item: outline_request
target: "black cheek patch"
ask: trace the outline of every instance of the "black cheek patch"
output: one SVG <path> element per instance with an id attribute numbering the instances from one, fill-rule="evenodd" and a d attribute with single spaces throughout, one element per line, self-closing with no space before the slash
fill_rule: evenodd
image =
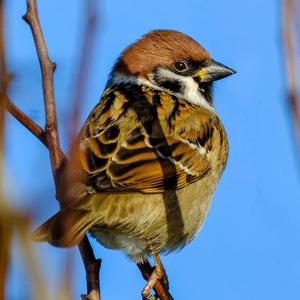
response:
<path id="1" fill-rule="evenodd" d="M 163 88 L 168 90 L 174 93 L 177 93 L 182 92 L 183 87 L 179 80 L 164 79 L 160 78 L 157 76 L 155 76 L 154 80 L 155 80 L 157 84 Z"/>
<path id="2" fill-rule="evenodd" d="M 160 86 L 171 91 L 175 93 L 178 93 L 182 91 L 182 86 L 180 82 L 176 80 L 173 81 L 169 80 L 165 80 L 160 83 Z"/>

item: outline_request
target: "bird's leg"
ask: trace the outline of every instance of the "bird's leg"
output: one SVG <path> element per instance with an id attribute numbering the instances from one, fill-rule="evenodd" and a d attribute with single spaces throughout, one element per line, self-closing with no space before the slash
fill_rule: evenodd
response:
<path id="1" fill-rule="evenodd" d="M 145 286 L 142 291 L 142 295 L 143 299 L 147 300 L 150 294 L 151 290 L 154 286 L 158 279 L 159 279 L 157 273 L 156 274 L 156 269 L 154 269 L 151 274 L 151 275 L 148 280 L 146 285 Z"/>
<path id="2" fill-rule="evenodd" d="M 155 266 L 147 282 L 147 283 L 142 292 L 142 295 L 143 299 L 148 299 L 151 290 L 154 286 L 157 281 L 157 280 L 161 280 L 167 291 L 169 288 L 169 284 L 168 279 L 166 273 L 159 256 L 158 254 L 154 252 L 153 254 L 153 258 L 155 263 Z"/>
<path id="3" fill-rule="evenodd" d="M 153 253 L 153 256 L 155 264 L 155 269 L 157 268 L 160 275 L 161 282 L 162 282 L 167 290 L 169 290 L 169 283 L 167 275 L 164 267 L 161 261 L 160 257 L 158 253 Z"/>

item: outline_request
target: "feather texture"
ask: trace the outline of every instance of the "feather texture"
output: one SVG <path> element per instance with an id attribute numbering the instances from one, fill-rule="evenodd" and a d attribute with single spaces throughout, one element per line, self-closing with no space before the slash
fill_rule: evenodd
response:
<path id="1" fill-rule="evenodd" d="M 161 193 L 165 190 L 174 190 L 182 188 L 208 174 L 211 170 L 211 161 L 207 158 L 212 148 L 215 128 L 222 133 L 223 129 L 217 117 L 207 111 L 161 91 L 154 91 L 147 87 L 134 86 L 129 89 L 125 86 L 119 85 L 108 89 L 104 94 L 103 99 L 91 113 L 82 131 L 80 146 L 80 159 L 82 170 L 86 174 L 89 183 L 95 190 L 103 192 L 130 192 L 135 191 L 143 193 Z"/>

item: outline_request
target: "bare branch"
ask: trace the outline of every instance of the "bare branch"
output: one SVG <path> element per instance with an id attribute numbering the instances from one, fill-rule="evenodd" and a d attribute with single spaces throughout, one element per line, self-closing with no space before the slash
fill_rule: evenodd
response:
<path id="1" fill-rule="evenodd" d="M 298 80 L 299 80 L 297 68 L 298 64 L 296 50 L 297 46 L 296 33 L 296 23 L 295 16 L 296 12 L 295 1 L 293 0 L 284 0 L 283 34 L 284 40 L 285 54 L 286 70 L 288 86 L 288 92 L 289 106 L 290 104 L 295 129 L 298 146 L 299 153 L 300 155 L 300 112 L 298 92 Z"/>
<path id="2" fill-rule="evenodd" d="M 53 75 L 55 68 L 55 64 L 51 62 L 39 20 L 37 8 L 36 0 L 27 0 L 27 10 L 26 15 L 22 18 L 27 22 L 31 29 L 33 36 L 42 74 L 42 82 L 44 101 L 46 120 L 45 128 L 47 141 L 51 162 L 52 170 L 55 182 L 57 187 L 59 173 L 58 173 L 62 166 L 63 158 L 61 154 L 58 131 L 55 100 L 54 94 Z"/>
<path id="3" fill-rule="evenodd" d="M 96 259 L 93 252 L 92 248 L 89 242 L 87 237 L 85 236 L 81 243 L 79 245 L 79 250 L 84 262 L 86 272 L 87 282 L 88 283 L 87 287 L 88 295 L 83 295 L 81 296 L 83 300 L 100 300 L 101 298 L 100 296 L 99 273 L 101 265 L 101 259 Z"/>
<path id="4" fill-rule="evenodd" d="M 36 137 L 48 148 L 47 140 L 45 131 L 16 106 L 12 103 L 10 99 L 4 93 L 0 92 L 1 98 L 2 100 L 3 98 L 5 108 L 10 112 L 12 116 L 13 116 L 25 127 Z M 63 153 L 60 154 L 63 155 Z"/>

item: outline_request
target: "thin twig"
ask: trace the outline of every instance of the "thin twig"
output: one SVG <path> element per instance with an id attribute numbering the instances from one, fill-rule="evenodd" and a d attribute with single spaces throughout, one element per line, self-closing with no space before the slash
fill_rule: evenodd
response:
<path id="1" fill-rule="evenodd" d="M 165 288 L 163 284 L 158 280 L 155 284 L 153 289 L 160 300 L 173 300 L 173 298 L 170 294 Z M 150 264 L 148 260 L 143 263 L 137 265 L 144 279 L 147 281 L 150 277 L 153 271 L 153 269 Z"/>
<path id="2" fill-rule="evenodd" d="M 0 92 L 2 98 L 4 102 L 4 105 L 7 111 L 13 116 L 25 127 L 37 138 L 48 148 L 47 140 L 45 131 L 29 117 L 23 112 L 14 104 L 12 102 L 6 95 Z M 65 155 L 62 152 L 61 155 Z"/>
<path id="3" fill-rule="evenodd" d="M 52 170 L 55 182 L 57 187 L 58 182 L 59 172 L 61 170 L 63 162 L 63 158 L 61 154 L 58 131 L 55 100 L 54 94 L 53 75 L 55 68 L 55 64 L 50 59 L 39 20 L 37 8 L 36 0 L 27 0 L 27 10 L 26 15 L 22 17 L 28 24 L 30 26 L 33 36 L 42 74 L 42 83 L 43 91 L 46 122 L 45 129 L 51 162 Z"/>
<path id="4" fill-rule="evenodd" d="M 85 10 L 86 12 L 83 36 L 79 63 L 73 90 L 74 91 L 73 102 L 71 106 L 72 108 L 71 115 L 69 132 L 70 142 L 72 143 L 76 138 L 80 115 L 84 103 L 84 99 L 86 92 L 90 69 L 91 67 L 92 57 L 96 39 L 96 32 L 98 21 L 98 0 L 84 0 Z"/>
<path id="5" fill-rule="evenodd" d="M 100 269 L 102 261 L 101 259 L 96 259 L 93 252 L 92 248 L 89 242 L 87 237 L 85 236 L 81 243 L 79 245 L 79 250 L 84 262 L 86 273 L 86 274 L 88 285 L 87 287 L 88 295 L 83 295 L 81 296 L 83 300 L 100 300 L 101 298 L 100 293 L 99 276 L 96 274 L 99 274 Z"/>
<path id="6" fill-rule="evenodd" d="M 296 27 L 295 29 L 296 23 L 295 16 L 296 12 L 295 1 L 293 0 L 284 0 L 284 6 L 283 13 L 284 11 L 283 24 L 283 35 L 284 39 L 285 55 L 287 83 L 289 104 L 291 108 L 294 126 L 296 134 L 297 141 L 299 153 L 300 156 L 300 112 L 298 92 L 298 79 L 299 81 L 298 73 L 298 69 L 297 52 Z"/>
<path id="7" fill-rule="evenodd" d="M 36 0 L 27 0 L 27 10 L 26 14 L 23 18 L 30 26 L 33 36 L 37 53 L 39 60 L 41 69 L 45 111 L 46 119 L 45 133 L 51 161 L 52 170 L 56 186 L 56 188 L 58 187 L 60 171 L 62 170 L 64 163 L 64 156 L 59 143 L 59 136 L 58 132 L 56 111 L 53 81 L 53 75 L 55 68 L 55 64 L 51 62 L 39 20 L 37 8 Z M 94 278 L 99 276 L 99 269 L 95 270 L 95 274 L 91 274 L 89 267 L 91 262 L 90 260 L 86 261 L 86 257 L 82 256 L 86 268 L 88 292 L 89 293 L 89 288 L 94 285 Z M 79 244 L 79 248 L 89 248 L 92 253 L 91 247 L 87 238 L 86 238 Z M 100 297 L 93 299 L 97 300 L 101 298 Z M 98 290 L 100 290 L 98 286 Z"/>

